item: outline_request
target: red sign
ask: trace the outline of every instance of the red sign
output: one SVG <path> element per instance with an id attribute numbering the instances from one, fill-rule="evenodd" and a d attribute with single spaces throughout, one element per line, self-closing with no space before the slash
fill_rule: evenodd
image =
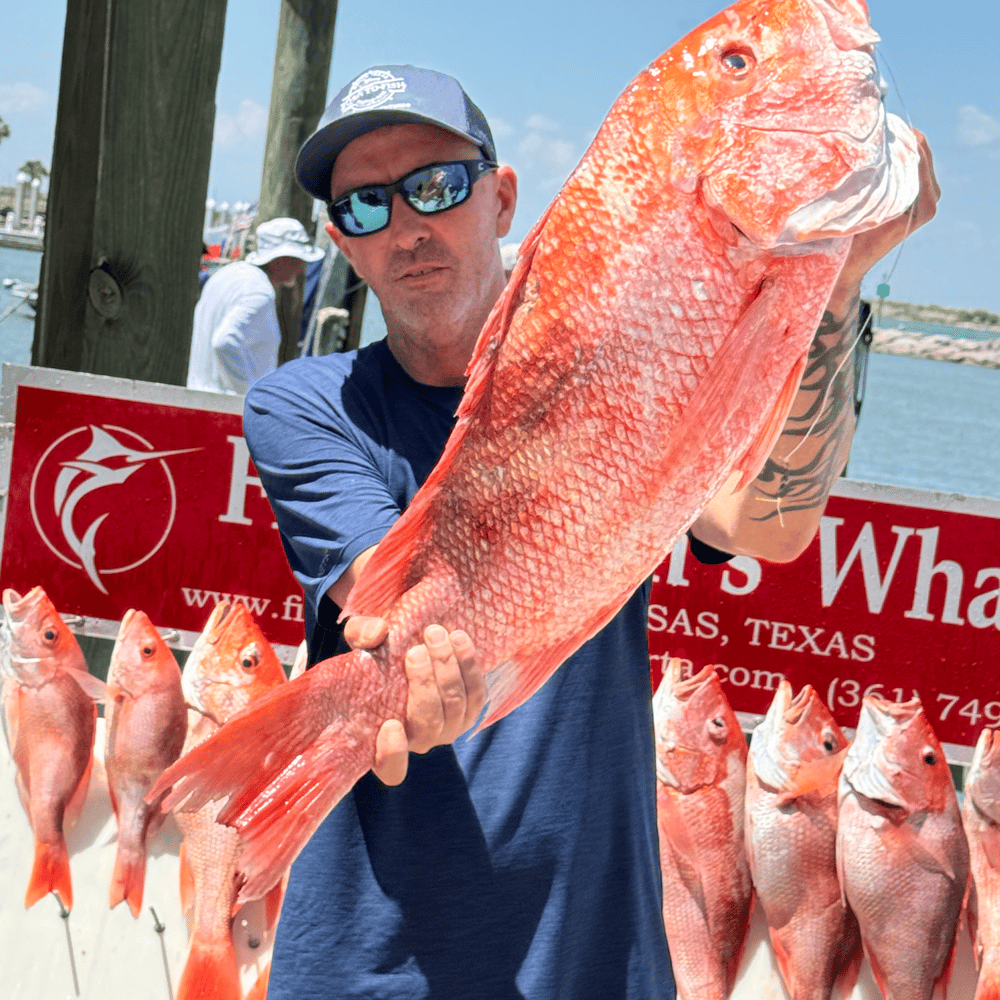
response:
<path id="1" fill-rule="evenodd" d="M 808 682 L 818 691 L 841 726 L 856 727 L 862 697 L 871 691 L 901 702 L 918 694 L 941 741 L 973 747 L 983 726 L 1000 726 L 1000 502 L 841 480 L 829 502 L 818 534 L 804 554 L 792 564 L 771 564 L 740 556 L 724 566 L 699 565 L 689 554 L 684 538 L 655 575 L 649 621 L 649 635 L 654 685 L 658 683 L 666 657 L 688 659 L 695 668 L 715 662 L 734 710 L 760 715 L 766 712 L 781 677 L 788 679 L 796 692 Z"/>
<path id="2" fill-rule="evenodd" d="M 25 591 L 40 584 L 61 612 L 116 625 L 129 607 L 144 610 L 158 627 L 197 635 L 218 599 L 228 598 L 247 604 L 271 642 L 294 647 L 303 639 L 303 592 L 288 568 L 272 512 L 253 467 L 241 431 L 242 400 L 150 384 L 6 366 L 4 408 L 14 407 L 14 434 L 8 457 L 9 485 L 0 572 L 0 586 Z M 107 635 L 107 628 L 81 629 Z"/>

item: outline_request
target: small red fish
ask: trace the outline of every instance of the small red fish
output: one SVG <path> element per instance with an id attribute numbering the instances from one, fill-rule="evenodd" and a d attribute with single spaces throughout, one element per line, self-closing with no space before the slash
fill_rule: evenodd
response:
<path id="1" fill-rule="evenodd" d="M 967 907 L 968 922 L 979 977 L 974 1000 L 1000 1000 L 1000 733 L 986 728 L 980 736 L 964 786 L 963 823 L 969 845 L 972 879 Z"/>
<path id="2" fill-rule="evenodd" d="M 764 720 L 752 733 L 748 759 L 745 828 L 748 859 L 757 897 L 764 910 L 779 969 L 792 1000 L 829 1000 L 837 982 L 844 997 L 853 987 L 861 964 L 861 942 L 856 918 L 843 903 L 835 865 L 838 778 L 849 743 L 813 688 L 807 684 L 793 700 L 791 683 L 782 680 Z"/>
<path id="3" fill-rule="evenodd" d="M 195 811 L 175 815 L 183 836 L 181 848 L 181 898 L 191 931 L 190 952 L 176 993 L 176 1000 L 240 1000 L 242 994 L 239 969 L 232 936 L 232 925 L 236 910 L 238 837 L 236 831 L 215 821 L 220 806 L 210 803 Z M 218 603 L 189 656 L 182 674 L 182 687 L 189 706 L 185 752 L 204 741 L 231 716 L 286 680 L 283 668 L 249 612 L 242 604 Z M 273 930 L 283 891 L 280 881 L 268 898 L 269 915 L 268 931 Z"/>
<path id="4" fill-rule="evenodd" d="M 722 1000 L 731 994 L 747 938 L 753 901 L 751 878 L 744 845 L 744 804 L 747 745 L 737 719 L 723 693 L 715 667 L 708 666 L 684 681 L 680 660 L 670 660 L 653 702 L 656 747 L 657 807 L 663 887 L 663 918 L 680 1000 Z"/>
<path id="5" fill-rule="evenodd" d="M 181 672 L 176 660 L 144 612 L 129 609 L 123 618 L 111 658 L 107 680 L 105 764 L 109 793 L 118 824 L 118 845 L 109 898 L 111 908 L 126 899 L 133 916 L 138 917 L 142 902 L 146 867 L 147 839 L 155 835 L 165 818 L 158 801 L 148 804 L 143 799 L 157 777 L 181 754 L 187 727 L 187 710 L 181 688 Z"/>
<path id="6" fill-rule="evenodd" d="M 380 647 L 327 660 L 238 717 L 167 771 L 156 793 L 173 784 L 169 807 L 197 808 L 210 799 L 227 799 L 220 819 L 241 831 L 242 898 L 253 898 L 272 886 L 334 805 L 374 763 L 376 735 L 385 720 L 406 715 L 405 656 L 431 621 L 470 633 L 490 691 L 484 726 L 501 718 L 530 697 L 573 652 L 608 623 L 727 480 L 750 482 L 761 468 L 790 410 L 812 341 L 855 234 L 905 212 L 919 192 L 917 141 L 905 124 L 884 112 L 872 47 L 877 40 L 862 0 L 740 0 L 687 35 L 637 76 L 615 103 L 577 168 L 521 246 L 518 263 L 482 331 L 471 361 L 458 421 L 440 460 L 358 578 L 343 611 L 387 618 L 390 635 Z"/>
<path id="7" fill-rule="evenodd" d="M 56 892 L 66 910 L 72 909 L 73 897 L 68 853 L 63 830 L 77 819 L 86 798 L 92 768 L 97 712 L 95 701 L 103 700 L 105 685 L 89 673 L 80 646 L 40 586 L 23 596 L 11 588 L 3 591 L 3 606 L 6 613 L 3 631 L 3 708 L 8 741 L 17 770 L 17 789 L 35 835 L 35 859 L 24 903 L 29 908 L 50 891 Z"/>
<path id="8" fill-rule="evenodd" d="M 873 694 L 864 698 L 855 738 L 845 759 L 838 790 L 837 868 L 844 896 L 858 918 L 865 953 L 876 981 L 886 1000 L 930 1000 L 938 983 L 948 985 L 958 923 L 969 878 L 969 854 L 951 774 L 941 746 L 918 699 L 899 704 Z"/>

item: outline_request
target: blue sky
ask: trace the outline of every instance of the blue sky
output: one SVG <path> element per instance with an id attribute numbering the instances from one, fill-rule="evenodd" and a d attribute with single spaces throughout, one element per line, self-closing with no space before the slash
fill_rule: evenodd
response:
<path id="1" fill-rule="evenodd" d="M 513 0 L 491 5 L 408 5 L 395 0 L 339 0 L 330 96 L 359 71 L 375 63 L 407 62 L 441 69 L 457 76 L 491 121 L 501 159 L 514 165 L 520 177 L 520 198 L 511 238 L 519 240 L 542 211 L 584 151 L 611 104 L 634 75 L 681 36 L 720 8 L 721 0 L 600 0 Z M 869 0 L 871 21 L 882 36 L 882 72 L 892 87 L 886 104 L 929 136 L 943 193 L 937 218 L 907 241 L 897 261 L 894 255 L 872 272 L 863 290 L 869 295 L 891 266 L 892 299 L 1000 311 L 1000 76 L 996 42 L 1000 35 L 1000 7 L 995 0 L 957 0 L 944 4 L 921 0 Z M 222 62 L 217 93 L 217 116 L 209 194 L 218 202 L 255 201 L 259 190 L 279 7 L 277 0 L 229 0 Z M 51 163 L 65 8 L 59 0 L 35 0 L 30 4 L 8 5 L 0 81 L 0 114 L 11 127 L 12 136 L 0 143 L 0 183 L 9 184 L 26 158 Z"/>

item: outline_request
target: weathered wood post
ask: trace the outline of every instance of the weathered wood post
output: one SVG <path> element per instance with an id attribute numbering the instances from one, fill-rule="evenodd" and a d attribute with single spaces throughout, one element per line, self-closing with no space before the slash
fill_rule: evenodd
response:
<path id="1" fill-rule="evenodd" d="M 215 98 L 227 0 L 68 0 L 57 118 L 32 364 L 184 385 L 198 283 L 201 237 L 215 117 Z"/>
<path id="2" fill-rule="evenodd" d="M 295 217 L 312 233 L 312 197 L 300 189 L 294 178 L 294 164 L 299 148 L 314 130 L 325 107 L 338 0 L 282 0 L 274 64 L 267 137 L 257 220 L 261 222 L 277 217 Z M 301 324 L 303 283 L 301 279 L 293 289 L 279 289 L 276 303 L 282 330 L 282 344 L 279 353 L 279 364 L 296 356 Z"/>

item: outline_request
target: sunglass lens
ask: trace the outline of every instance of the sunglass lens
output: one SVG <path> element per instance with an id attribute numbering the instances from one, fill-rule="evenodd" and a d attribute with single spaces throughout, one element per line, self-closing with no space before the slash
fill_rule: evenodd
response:
<path id="1" fill-rule="evenodd" d="M 389 204 L 384 191 L 378 188 L 369 188 L 354 192 L 347 197 L 334 203 L 332 207 L 341 229 L 351 235 L 361 235 L 374 232 L 385 227 L 389 219 Z"/>
<path id="2" fill-rule="evenodd" d="M 407 200 L 417 211 L 426 214 L 439 212 L 458 204 L 467 198 L 472 188 L 467 169 L 461 162 L 433 166 L 415 173 L 404 179 L 403 184 Z"/>

